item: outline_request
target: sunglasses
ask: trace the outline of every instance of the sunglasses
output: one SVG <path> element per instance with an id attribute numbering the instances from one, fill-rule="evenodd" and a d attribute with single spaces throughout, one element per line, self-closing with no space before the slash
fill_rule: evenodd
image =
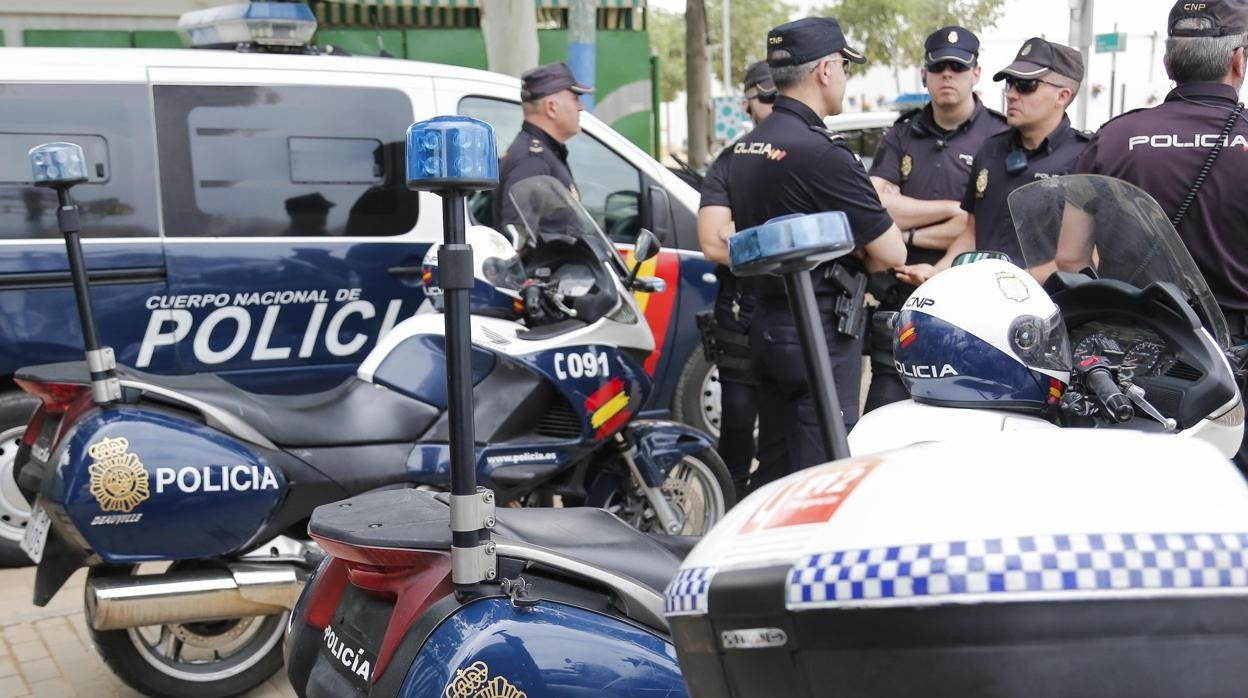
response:
<path id="1" fill-rule="evenodd" d="M 851 68 L 852 62 L 849 58 L 841 57 L 831 59 L 836 62 L 841 62 L 843 66 L 843 70 L 844 74 L 848 77 L 851 73 Z"/>
<path id="2" fill-rule="evenodd" d="M 772 104 L 775 102 L 778 95 L 777 93 L 771 93 L 769 94 L 756 94 L 751 96 L 747 96 L 747 101 L 757 101 L 763 104 Z"/>
<path id="3" fill-rule="evenodd" d="M 956 73 L 963 73 L 969 71 L 973 66 L 955 61 L 947 61 L 937 62 L 927 66 L 927 72 L 934 74 L 939 74 L 951 70 Z"/>
<path id="4" fill-rule="evenodd" d="M 1042 83 L 1062 89 L 1064 87 L 1058 84 L 1036 78 L 1024 79 L 1012 77 L 1006 77 L 1005 82 L 1007 89 L 1014 89 L 1020 94 L 1030 94 L 1035 92 Z"/>

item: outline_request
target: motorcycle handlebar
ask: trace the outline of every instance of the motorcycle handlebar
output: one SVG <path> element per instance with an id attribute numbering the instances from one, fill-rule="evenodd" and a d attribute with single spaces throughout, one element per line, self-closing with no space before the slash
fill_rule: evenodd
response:
<path id="1" fill-rule="evenodd" d="M 1114 380 L 1111 372 L 1106 366 L 1094 365 L 1084 373 L 1084 382 L 1096 396 L 1105 411 L 1114 422 L 1125 423 L 1134 417 L 1134 409 L 1128 397 L 1121 392 Z"/>

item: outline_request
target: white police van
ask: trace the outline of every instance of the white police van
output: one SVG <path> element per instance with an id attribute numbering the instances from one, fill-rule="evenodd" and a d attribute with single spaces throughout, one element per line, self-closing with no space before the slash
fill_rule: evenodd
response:
<path id="1" fill-rule="evenodd" d="M 68 140 L 82 145 L 90 161 L 90 181 L 76 188 L 102 341 L 116 349 L 119 363 L 158 373 L 218 372 L 247 389 L 265 392 L 301 392 L 328 387 L 351 374 L 382 333 L 422 307 L 421 261 L 430 244 L 442 238 L 438 197 L 405 189 L 403 140 L 409 124 L 441 114 L 465 114 L 491 122 L 503 147 L 515 136 L 522 121 L 518 79 L 483 71 L 397 59 L 198 50 L 0 48 L 0 380 L 0 561 L 17 562 L 27 508 L 12 479 L 12 461 L 34 401 L 16 388 L 11 375 L 23 365 L 81 358 L 81 341 L 63 243 L 57 232 L 55 195 L 31 185 L 25 152 L 38 143 Z M 619 244 L 627 247 L 642 226 L 656 232 L 668 251 L 642 271 L 667 278 L 668 290 L 644 300 L 658 348 L 647 364 L 657 385 L 648 410 L 668 411 L 686 363 L 703 372 L 684 381 L 697 387 L 706 383 L 694 316 L 714 299 L 713 266 L 701 258 L 696 239 L 697 192 L 611 128 L 586 113 L 582 134 L 569 141 L 569 160 L 584 202 Z"/>

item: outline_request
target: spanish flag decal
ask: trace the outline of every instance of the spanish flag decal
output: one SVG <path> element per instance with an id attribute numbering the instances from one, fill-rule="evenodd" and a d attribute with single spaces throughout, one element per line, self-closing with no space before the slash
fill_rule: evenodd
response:
<path id="1" fill-rule="evenodd" d="M 615 431 L 632 416 L 632 412 L 628 408 L 630 400 L 622 378 L 616 377 L 590 395 L 585 402 L 585 408 L 590 417 L 591 426 L 595 429 L 597 438 L 602 438 Z"/>
<path id="2" fill-rule="evenodd" d="M 898 342 L 902 348 L 908 347 L 917 338 L 917 332 L 915 327 L 915 323 L 912 321 L 902 328 L 898 336 Z"/>
<path id="3" fill-rule="evenodd" d="M 1049 397 L 1048 404 L 1058 404 L 1063 396 L 1064 390 L 1064 384 L 1054 378 L 1050 378 Z"/>

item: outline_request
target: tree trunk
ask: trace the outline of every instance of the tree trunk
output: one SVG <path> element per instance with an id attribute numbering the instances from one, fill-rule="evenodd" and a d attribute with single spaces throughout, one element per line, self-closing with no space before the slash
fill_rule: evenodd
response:
<path id="1" fill-rule="evenodd" d="M 481 29 L 484 37 L 487 56 L 488 70 L 518 77 L 525 71 L 537 66 L 539 57 L 535 4 L 530 0 L 493 0 L 488 3 L 481 3 L 482 12 Z"/>
<path id="2" fill-rule="evenodd" d="M 693 168 L 701 170 L 707 166 L 709 157 L 711 113 L 707 16 L 705 0 L 687 0 L 686 27 L 686 68 L 688 139 L 688 161 Z"/>

